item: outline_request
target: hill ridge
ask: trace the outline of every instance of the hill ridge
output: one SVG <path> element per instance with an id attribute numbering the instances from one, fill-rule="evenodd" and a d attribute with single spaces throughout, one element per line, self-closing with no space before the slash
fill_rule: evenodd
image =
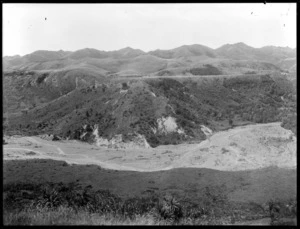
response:
<path id="1" fill-rule="evenodd" d="M 146 52 L 141 49 L 135 48 L 133 48 L 129 46 L 127 46 L 123 48 L 115 50 L 101 50 L 94 48 L 85 48 L 79 49 L 72 51 L 63 50 L 61 49 L 57 51 L 55 50 L 37 50 L 27 54 L 21 55 L 17 54 L 13 55 L 10 56 L 10 55 L 3 56 L 3 58 L 12 57 L 23 57 L 27 55 L 32 54 L 39 51 L 43 51 L 58 52 L 62 51 L 65 52 L 72 52 L 72 53 L 77 51 L 87 49 L 91 49 L 103 52 L 111 52 L 125 50 L 123 49 L 139 50 L 143 51 L 145 53 L 149 53 L 155 51 L 167 51 L 177 49 L 183 47 L 199 45 L 202 46 L 209 48 L 213 50 L 216 50 L 224 46 L 229 45 L 234 45 L 243 44 L 254 49 L 261 49 L 267 47 L 283 48 L 287 48 L 291 50 L 296 51 L 296 48 L 292 48 L 288 46 L 281 46 L 269 45 L 263 46 L 259 48 L 256 48 L 246 44 L 247 43 L 241 42 L 236 42 L 238 43 L 229 44 L 229 43 L 222 45 L 218 48 L 210 48 L 210 47 L 205 45 L 199 44 L 182 45 L 171 49 L 160 49 L 160 48 Z"/>
<path id="2" fill-rule="evenodd" d="M 57 51 L 39 50 L 23 56 L 3 57 L 3 66 L 5 71 L 20 71 L 39 71 L 68 70 L 76 68 L 80 68 L 83 70 L 92 69 L 99 72 L 99 75 L 115 75 L 119 76 L 142 75 L 156 75 L 160 76 L 167 75 L 198 75 L 243 74 L 249 72 L 274 71 L 288 71 L 295 72 L 296 66 L 296 54 L 295 50 L 284 47 L 267 46 L 262 48 L 254 48 L 241 42 L 233 44 L 227 44 L 215 49 L 199 44 L 183 45 L 174 49 L 164 50 L 157 49 L 153 51 L 145 52 L 139 49 L 135 49 L 128 46 L 119 50 L 109 51 L 98 50 L 94 48 L 85 48 L 74 51 L 65 51 L 61 50 Z"/>

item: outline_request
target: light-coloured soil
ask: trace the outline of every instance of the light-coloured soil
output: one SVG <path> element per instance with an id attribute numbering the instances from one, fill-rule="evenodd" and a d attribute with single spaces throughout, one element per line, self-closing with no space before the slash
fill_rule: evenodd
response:
<path id="1" fill-rule="evenodd" d="M 257 220 L 253 220 L 238 222 L 237 222 L 232 225 L 251 225 L 253 226 L 258 225 L 256 226 L 263 225 L 271 225 L 271 218 L 264 218 Z"/>
<path id="2" fill-rule="evenodd" d="M 276 166 L 284 168 L 296 168 L 296 138 L 292 132 L 281 127 L 279 123 L 249 125 L 235 128 L 227 131 L 222 131 L 214 134 L 206 140 L 198 144 L 190 144 L 170 145 L 160 146 L 156 148 L 138 148 L 116 149 L 98 146 L 76 141 L 51 141 L 43 139 L 39 136 L 29 137 L 13 136 L 4 138 L 8 144 L 4 145 L 4 160 L 38 158 L 43 158 L 61 160 L 76 164 L 97 164 L 105 168 L 120 170 L 151 171 L 164 170 L 180 167 L 187 167 L 208 168 L 227 171 L 234 171 L 252 169 L 256 169 L 271 166 Z"/>

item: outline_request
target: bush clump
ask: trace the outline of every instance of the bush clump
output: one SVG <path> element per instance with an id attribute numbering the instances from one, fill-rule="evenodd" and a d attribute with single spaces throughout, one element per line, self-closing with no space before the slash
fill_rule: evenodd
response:
<path id="1" fill-rule="evenodd" d="M 172 220 L 173 221 L 177 221 L 181 218 L 183 217 L 182 207 L 178 201 L 174 197 L 170 195 L 166 195 L 160 200 L 158 209 L 160 216 L 164 219 Z"/>

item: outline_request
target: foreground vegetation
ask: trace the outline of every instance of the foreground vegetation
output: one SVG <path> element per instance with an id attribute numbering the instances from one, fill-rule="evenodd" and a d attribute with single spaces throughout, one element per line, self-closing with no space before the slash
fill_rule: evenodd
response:
<path id="1" fill-rule="evenodd" d="M 267 168 L 262 170 L 231 172 L 219 171 L 208 169 L 199 169 L 187 168 L 145 173 L 130 171 L 123 171 L 107 170 L 95 165 L 70 165 L 65 162 L 52 160 L 37 159 L 32 160 L 4 161 L 3 199 L 4 209 L 4 224 L 9 225 L 76 225 L 80 224 L 91 225 L 174 225 L 200 225 L 249 224 L 254 220 L 272 219 L 273 224 L 294 224 L 293 220 L 296 215 L 296 172 L 291 170 L 284 170 L 277 168 Z"/>
<path id="2" fill-rule="evenodd" d="M 75 225 L 79 224 L 98 225 L 130 224 L 169 225 L 177 224 L 200 225 L 233 224 L 238 221 L 257 219 L 271 217 L 271 223 L 276 224 L 284 224 L 293 225 L 293 219 L 296 214 L 296 200 L 291 200 L 286 203 L 278 201 L 269 202 L 267 206 L 261 206 L 253 203 L 245 204 L 230 203 L 226 201 L 226 197 L 221 195 L 216 195 L 208 189 L 207 192 L 206 205 L 199 206 L 197 203 L 186 202 L 182 200 L 178 201 L 171 195 L 166 195 L 162 197 L 155 195 L 149 195 L 145 197 L 138 197 L 123 199 L 107 190 L 100 190 L 94 191 L 91 185 L 84 187 L 75 183 L 55 183 L 33 184 L 19 183 L 4 186 L 4 224 L 9 225 L 53 225 L 60 224 Z"/>

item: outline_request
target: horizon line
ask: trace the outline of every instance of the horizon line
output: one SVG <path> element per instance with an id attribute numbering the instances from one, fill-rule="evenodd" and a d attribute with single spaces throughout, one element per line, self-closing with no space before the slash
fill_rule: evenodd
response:
<path id="1" fill-rule="evenodd" d="M 75 52 L 80 50 L 89 49 L 94 49 L 98 51 L 108 52 L 119 51 L 123 49 L 130 48 L 135 50 L 139 50 L 145 53 L 147 53 L 159 50 L 162 51 L 166 51 L 171 50 L 185 46 L 189 46 L 198 45 L 204 46 L 213 50 L 219 49 L 220 48 L 226 45 L 233 45 L 240 44 L 240 43 L 255 49 L 260 49 L 266 47 L 288 48 L 293 49 L 297 49 L 289 46 L 283 46 L 269 45 L 265 45 L 261 47 L 257 48 L 254 47 L 247 44 L 243 42 L 238 42 L 234 43 L 227 43 L 222 45 L 217 48 L 212 48 L 208 46 L 200 44 L 195 44 L 197 43 L 191 44 L 187 44 L 175 47 L 176 48 L 166 49 L 158 49 L 147 51 L 137 48 L 133 48 L 129 46 L 127 46 L 123 48 L 112 50 L 102 50 L 94 48 L 87 47 L 83 48 L 80 48 L 72 51 L 68 50 L 58 49 L 60 50 L 52 50 L 40 49 L 33 51 L 33 52 L 22 55 L 18 54 L 10 55 L 3 55 L 2 58 L 7 57 L 19 56 L 22 57 L 26 56 L 38 51 L 44 51 L 57 52 L 61 51 L 66 52 Z"/>

